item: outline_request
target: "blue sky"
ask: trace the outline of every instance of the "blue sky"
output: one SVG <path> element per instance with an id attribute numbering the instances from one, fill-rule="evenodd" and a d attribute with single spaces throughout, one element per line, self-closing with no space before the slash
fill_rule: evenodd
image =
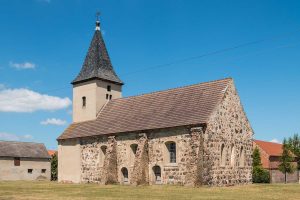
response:
<path id="1" fill-rule="evenodd" d="M 300 1 L 212 1 L 154 0 L 150 1 L 132 0 L 125 1 L 117 0 L 71 0 L 2 0 L 0 6 L 0 139 L 42 142 L 49 148 L 57 149 L 56 139 L 71 122 L 71 112 L 72 88 L 70 82 L 75 78 L 81 67 L 94 31 L 95 14 L 97 10 L 101 10 L 101 27 L 110 56 L 115 69 L 124 82 L 123 95 L 129 96 L 228 77 L 233 77 L 249 120 L 255 132 L 255 138 L 269 141 L 275 139 L 280 140 L 295 133 L 300 133 Z M 200 56 L 224 49 L 228 50 L 202 57 Z M 190 57 L 199 57 L 183 62 L 178 62 Z M 248 44 L 237 48 L 229 49 L 243 44 Z M 163 64 L 176 63 L 171 65 Z"/>

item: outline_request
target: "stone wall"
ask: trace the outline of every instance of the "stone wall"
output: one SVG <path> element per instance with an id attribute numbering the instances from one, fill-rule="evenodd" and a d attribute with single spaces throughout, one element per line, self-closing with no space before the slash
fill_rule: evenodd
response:
<path id="1" fill-rule="evenodd" d="M 203 176 L 204 182 L 209 185 L 220 185 L 218 186 L 227 185 L 246 184 L 252 182 L 252 160 L 251 156 L 253 147 L 252 142 L 253 131 L 245 114 L 237 92 L 232 81 L 232 82 L 226 90 L 224 98 L 221 104 L 219 104 L 211 118 L 204 135 L 204 167 L 206 171 Z M 224 146 L 223 150 L 224 156 L 224 161 L 222 165 L 221 150 L 223 144 Z"/>
<path id="2" fill-rule="evenodd" d="M 156 183 L 153 167 L 158 165 L 161 169 L 161 184 L 185 184 L 185 177 L 189 170 L 190 155 L 192 152 L 191 144 L 192 138 L 190 127 L 180 127 L 178 128 L 173 128 L 153 131 L 143 134 L 133 133 L 120 134 L 114 137 L 115 143 L 115 147 L 117 170 L 108 170 L 108 167 L 105 167 L 107 158 L 113 151 L 109 150 L 110 143 L 107 136 L 100 136 L 81 139 L 81 151 L 82 165 L 81 169 L 82 173 L 82 182 L 87 183 L 93 182 L 96 183 L 106 183 L 108 174 L 117 177 L 117 182 L 123 183 L 123 179 L 122 168 L 127 168 L 129 177 L 129 182 L 133 184 L 155 184 Z M 168 150 L 166 146 L 166 143 L 171 141 L 176 143 L 176 163 L 170 163 Z M 135 155 L 131 147 L 132 143 L 138 145 L 137 151 Z M 105 155 L 101 153 L 101 147 L 107 146 L 107 151 Z"/>

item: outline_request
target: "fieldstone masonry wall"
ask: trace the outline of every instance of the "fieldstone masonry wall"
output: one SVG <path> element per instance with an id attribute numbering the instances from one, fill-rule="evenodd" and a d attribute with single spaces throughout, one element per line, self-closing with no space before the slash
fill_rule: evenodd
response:
<path id="1" fill-rule="evenodd" d="M 245 114 L 238 95 L 234 86 L 232 83 L 225 92 L 225 96 L 221 104 L 216 109 L 209 122 L 205 133 L 204 140 L 205 147 L 203 148 L 207 150 L 206 156 L 209 158 L 208 166 L 205 167 L 207 171 L 204 176 L 204 182 L 209 185 L 219 185 L 217 186 L 227 185 L 246 184 L 252 182 L 252 160 L 251 156 L 253 151 L 252 138 L 253 132 L 249 122 Z M 224 151 L 225 163 L 223 166 L 221 160 L 221 148 L 224 143 Z M 204 165 L 208 161 L 204 158 Z"/>
<path id="2" fill-rule="evenodd" d="M 149 182 L 149 164 L 148 145 L 148 139 L 146 134 L 144 133 L 139 135 L 141 136 L 138 142 L 138 148 L 135 156 L 134 165 L 132 173 L 132 176 L 131 183 L 135 185 L 141 185 L 148 184 Z"/>
<path id="3" fill-rule="evenodd" d="M 111 184 L 116 183 L 118 182 L 117 171 L 117 143 L 114 136 L 110 136 L 108 139 L 108 144 L 105 155 L 104 163 L 102 171 L 102 182 L 105 184 Z"/>
<path id="4" fill-rule="evenodd" d="M 203 147 L 203 128 L 201 127 L 197 127 L 195 128 L 191 128 L 190 152 L 188 157 L 187 158 L 186 163 L 187 161 L 187 174 L 185 178 L 185 185 L 190 186 L 199 186 L 203 184 L 203 155 L 204 151 Z"/>
<path id="5" fill-rule="evenodd" d="M 252 138 L 253 132 L 245 114 L 234 86 L 233 83 L 226 89 L 224 98 L 211 117 L 208 124 L 194 127 L 186 126 L 148 131 L 142 134 L 138 133 L 129 133 L 119 134 L 112 137 L 102 136 L 81 139 L 82 175 L 82 182 L 92 182 L 105 184 L 114 183 L 123 183 L 124 179 L 123 175 L 121 171 L 125 167 L 128 171 L 128 182 L 135 185 L 146 184 L 173 184 L 197 186 L 200 185 L 215 185 L 220 186 L 252 183 L 252 161 L 251 157 L 252 153 Z M 171 163 L 167 146 L 169 142 L 176 142 L 176 163 Z M 225 164 L 223 166 L 221 160 L 221 148 L 224 144 L 223 155 Z M 154 173 L 154 168 L 160 169 L 160 179 L 156 180 L 158 175 Z M 138 146 L 136 153 L 129 147 L 133 144 L 137 144 Z M 105 155 L 102 151 L 101 148 L 104 144 L 107 148 Z"/>

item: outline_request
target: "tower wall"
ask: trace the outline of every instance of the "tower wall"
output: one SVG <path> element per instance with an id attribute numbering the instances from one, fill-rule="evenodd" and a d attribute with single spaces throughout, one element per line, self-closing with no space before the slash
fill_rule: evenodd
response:
<path id="1" fill-rule="evenodd" d="M 92 80 L 90 81 L 81 83 L 74 85 L 73 90 L 73 122 L 79 122 L 97 119 L 97 115 L 101 109 L 110 99 L 111 94 L 111 99 L 122 98 L 121 89 L 122 85 L 119 85 L 105 81 L 99 80 Z M 83 97 L 87 98 L 86 99 L 86 104 L 87 105 L 83 106 Z M 109 86 L 111 87 L 111 92 L 106 88 Z M 108 99 L 106 98 L 108 94 Z"/>

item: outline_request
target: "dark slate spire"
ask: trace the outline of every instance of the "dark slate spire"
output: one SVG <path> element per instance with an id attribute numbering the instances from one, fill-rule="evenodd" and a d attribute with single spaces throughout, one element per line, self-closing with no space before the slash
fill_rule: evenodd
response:
<path id="1" fill-rule="evenodd" d="M 112 65 L 101 33 L 100 28 L 100 22 L 98 19 L 96 22 L 96 29 L 87 54 L 81 70 L 78 76 L 73 80 L 72 84 L 74 84 L 94 79 L 100 79 L 118 84 L 124 85 L 123 84 L 123 83 L 119 78 L 115 72 Z"/>

